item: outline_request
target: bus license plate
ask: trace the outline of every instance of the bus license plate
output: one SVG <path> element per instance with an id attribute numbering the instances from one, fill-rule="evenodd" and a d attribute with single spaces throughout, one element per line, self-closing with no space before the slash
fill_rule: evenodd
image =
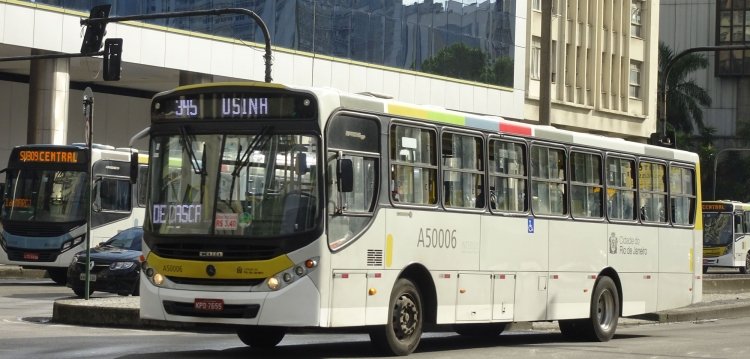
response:
<path id="1" fill-rule="evenodd" d="M 39 260 L 39 254 L 37 253 L 32 253 L 27 252 L 23 253 L 23 259 L 26 260 Z"/>
<path id="2" fill-rule="evenodd" d="M 97 279 L 97 278 L 96 274 L 90 274 L 89 277 L 89 281 L 92 282 L 96 281 Z M 85 281 L 85 273 L 81 273 L 80 276 L 80 280 Z"/>
<path id="3" fill-rule="evenodd" d="M 223 300 L 219 299 L 208 299 L 196 298 L 194 302 L 194 308 L 196 311 L 213 312 L 221 312 L 224 308 L 224 304 Z"/>

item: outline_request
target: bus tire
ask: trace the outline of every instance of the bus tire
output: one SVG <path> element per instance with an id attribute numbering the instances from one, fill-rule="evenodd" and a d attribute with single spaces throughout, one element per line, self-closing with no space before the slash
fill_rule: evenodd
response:
<path id="1" fill-rule="evenodd" d="M 739 269 L 741 274 L 746 274 L 750 273 L 750 250 L 746 255 L 745 263 L 744 267 L 740 267 Z"/>
<path id="2" fill-rule="evenodd" d="M 420 342 L 425 314 L 420 293 L 414 283 L 408 279 L 402 278 L 396 281 L 390 298 L 387 323 L 385 326 L 377 326 L 370 331 L 370 339 L 374 346 L 385 354 L 390 355 L 404 356 L 413 352 Z"/>
<path id="3" fill-rule="evenodd" d="M 67 282 L 67 268 L 49 268 L 48 270 L 47 268 L 47 273 L 50 279 L 52 279 L 56 284 L 61 285 L 65 285 Z"/>
<path id="4" fill-rule="evenodd" d="M 286 333 L 286 329 L 281 327 L 270 327 L 250 326 L 248 327 L 244 327 L 237 329 L 237 334 L 239 338 L 243 343 L 252 348 L 263 349 L 268 349 L 274 347 L 281 342 Z"/>
<path id="5" fill-rule="evenodd" d="M 609 341 L 614 335 L 618 323 L 620 307 L 618 291 L 614 281 L 609 277 L 603 276 L 596 282 L 591 301 L 589 318 L 584 319 L 564 320 L 559 320 L 559 326 L 562 334 L 567 337 L 572 339 L 604 342 Z"/>
<path id="6" fill-rule="evenodd" d="M 488 338 L 495 337 L 499 335 L 503 332 L 505 328 L 507 323 L 483 323 L 481 324 L 458 324 L 454 325 L 454 331 L 460 335 L 464 336 L 481 337 Z"/>

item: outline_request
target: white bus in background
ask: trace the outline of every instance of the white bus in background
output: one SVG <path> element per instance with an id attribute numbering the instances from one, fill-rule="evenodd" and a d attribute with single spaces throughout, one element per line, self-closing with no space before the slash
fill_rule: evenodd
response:
<path id="1" fill-rule="evenodd" d="M 746 274 L 750 272 L 750 204 L 734 201 L 706 201 L 702 202 L 704 227 L 703 240 L 703 270 L 704 274 L 710 267 L 739 268 L 740 273 Z"/>
<path id="2" fill-rule="evenodd" d="M 44 269 L 55 282 L 61 284 L 66 284 L 67 269 L 75 253 L 85 249 L 87 194 L 89 187 L 88 149 L 83 145 L 24 145 L 16 147 L 12 150 L 5 173 L 6 177 L 1 216 L 2 230 L 0 234 L 0 263 L 20 266 L 31 269 Z M 94 145 L 92 150 L 93 196 L 91 219 L 91 246 L 95 245 L 108 239 L 122 230 L 143 224 L 145 197 L 145 181 L 141 181 L 139 187 L 136 181 L 139 177 L 146 178 L 147 168 L 147 156 L 131 149 L 116 149 L 110 146 Z"/>
<path id="3" fill-rule="evenodd" d="M 149 194 L 144 234 L 141 292 L 141 318 L 179 322 L 236 324 L 239 338 L 252 347 L 273 347 L 294 328 L 362 328 L 385 353 L 407 355 L 417 347 L 423 331 L 450 328 L 463 335 L 497 336 L 509 322 L 557 320 L 564 336 L 605 342 L 613 337 L 619 318 L 690 305 L 701 300 L 702 226 L 698 156 L 694 153 L 477 115 L 408 104 L 381 97 L 345 93 L 330 89 L 294 88 L 276 84 L 246 82 L 191 85 L 156 95 L 151 105 Z"/>

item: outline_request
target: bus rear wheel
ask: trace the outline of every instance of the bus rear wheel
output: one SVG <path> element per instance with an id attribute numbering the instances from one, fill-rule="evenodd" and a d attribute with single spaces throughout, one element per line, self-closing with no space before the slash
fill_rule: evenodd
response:
<path id="1" fill-rule="evenodd" d="M 750 273 L 750 251 L 746 254 L 746 258 L 744 267 L 740 267 L 740 273 L 742 274 L 746 274 Z"/>
<path id="2" fill-rule="evenodd" d="M 242 342 L 252 348 L 263 349 L 268 349 L 274 347 L 281 342 L 286 333 L 286 329 L 279 327 L 259 327 L 244 327 L 237 330 L 237 335 Z"/>
<path id="3" fill-rule="evenodd" d="M 418 345 L 422 335 L 424 315 L 421 296 L 419 291 L 412 281 L 402 278 L 397 280 L 391 295 L 389 307 L 387 325 L 373 328 L 370 332 L 371 342 L 385 354 L 403 356 L 412 353 Z"/>
<path id="4" fill-rule="evenodd" d="M 65 285 L 67 282 L 67 268 L 49 268 L 51 269 L 47 269 L 47 273 L 50 279 L 52 279 L 56 284 L 61 285 Z"/>
<path id="5" fill-rule="evenodd" d="M 586 319 L 564 320 L 559 320 L 559 326 L 562 334 L 567 337 L 575 339 L 587 340 L 605 342 L 610 340 L 614 335 L 618 323 L 620 306 L 617 288 L 613 280 L 610 277 L 604 276 L 597 281 L 592 297 L 590 309 L 590 316 Z"/>

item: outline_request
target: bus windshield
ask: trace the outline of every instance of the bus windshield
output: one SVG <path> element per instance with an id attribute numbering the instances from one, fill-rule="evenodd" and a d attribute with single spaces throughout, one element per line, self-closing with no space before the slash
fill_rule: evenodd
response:
<path id="1" fill-rule="evenodd" d="M 733 241 L 733 215 L 729 213 L 704 212 L 703 215 L 704 228 L 703 233 L 703 240 L 704 246 L 725 246 L 731 244 Z"/>
<path id="2" fill-rule="evenodd" d="M 9 171 L 5 198 L 1 217 L 5 221 L 17 221 L 55 223 L 85 221 L 86 201 L 85 195 L 87 186 L 87 173 L 82 171 L 62 171 L 35 169 L 23 169 Z"/>
<path id="3" fill-rule="evenodd" d="M 152 138 L 152 165 L 151 194 L 146 225 L 151 232 L 164 235 L 183 234 L 259 237 L 270 237 L 308 231 L 316 228 L 320 219 L 318 204 L 321 190 L 318 181 L 318 160 L 319 144 L 316 136 L 308 135 L 273 134 L 272 129 L 265 128 L 256 134 L 190 134 L 183 128 L 180 134 L 168 136 L 156 136 Z"/>

